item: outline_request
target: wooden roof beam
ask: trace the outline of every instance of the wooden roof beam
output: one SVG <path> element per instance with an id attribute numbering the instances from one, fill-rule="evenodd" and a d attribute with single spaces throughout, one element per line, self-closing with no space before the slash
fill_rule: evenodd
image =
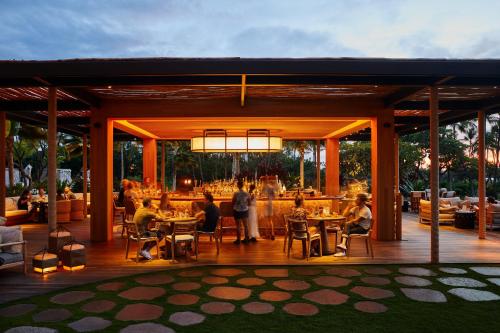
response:
<path id="1" fill-rule="evenodd" d="M 47 110 L 48 106 L 48 100 L 0 100 L 0 110 L 7 111 L 23 112 L 27 112 L 40 111 Z M 82 102 L 77 100 L 58 100 L 58 111 L 85 111 L 90 109 L 90 107 Z"/>

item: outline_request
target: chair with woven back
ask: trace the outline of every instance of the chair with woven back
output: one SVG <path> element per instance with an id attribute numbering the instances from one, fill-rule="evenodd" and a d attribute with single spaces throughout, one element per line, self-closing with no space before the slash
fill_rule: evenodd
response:
<path id="1" fill-rule="evenodd" d="M 179 243 L 189 243 L 194 245 L 196 260 L 198 259 L 198 254 L 197 235 L 196 226 L 198 223 L 197 219 L 190 222 L 180 222 L 172 224 L 172 232 L 165 237 L 165 241 L 171 244 L 171 254 L 172 262 L 175 263 L 175 246 Z M 186 246 L 185 248 L 186 259 L 188 254 Z"/>
<path id="2" fill-rule="evenodd" d="M 160 258 L 159 243 L 159 239 L 155 236 L 145 236 L 140 234 L 135 223 L 129 220 L 125 220 L 126 232 L 127 233 L 126 252 L 125 258 L 128 259 L 128 256 L 130 248 L 130 242 L 137 242 L 136 261 L 137 263 L 139 260 L 139 254 L 141 250 L 143 244 L 147 242 L 155 242 L 156 244 L 157 255 L 158 259 Z"/>
<path id="3" fill-rule="evenodd" d="M 320 256 L 322 256 L 322 250 L 321 237 L 320 233 L 316 233 L 312 234 L 309 229 L 308 222 L 307 220 L 303 220 L 288 218 L 288 222 L 290 235 L 289 234 L 288 253 L 288 257 L 290 257 L 290 253 L 292 246 L 293 240 L 301 240 L 302 242 L 303 253 L 304 253 L 307 261 L 309 258 L 312 241 L 317 240 L 319 241 L 319 246 Z"/>
<path id="4" fill-rule="evenodd" d="M 134 202 L 133 201 L 129 199 L 125 199 L 124 201 L 125 211 L 125 219 L 131 221 L 132 221 L 136 211 L 136 207 Z"/>
<path id="5" fill-rule="evenodd" d="M 228 201 L 223 201 L 219 203 L 220 215 L 222 218 L 220 224 L 221 224 L 220 229 L 220 242 L 222 245 L 222 241 L 223 231 L 226 230 L 236 230 L 237 227 L 235 221 L 234 223 L 233 210 L 233 206 L 232 202 Z M 225 225 L 227 220 L 232 221 L 233 221 L 233 225 Z"/>
<path id="6" fill-rule="evenodd" d="M 373 219 L 370 226 L 370 228 L 366 234 L 351 234 L 349 235 L 345 234 L 341 236 L 346 238 L 346 249 L 347 247 L 346 256 L 350 256 L 351 243 L 352 239 L 360 239 L 365 240 L 366 253 L 372 257 L 370 258 L 374 258 L 374 253 L 371 238 Z"/>
<path id="7" fill-rule="evenodd" d="M 117 217 L 121 218 L 121 221 L 119 225 L 123 226 L 122 227 L 121 237 L 123 238 L 126 231 L 126 224 L 125 226 L 126 214 L 125 207 L 121 207 L 117 206 L 116 201 L 118 199 L 114 198 L 113 199 L 113 220 Z"/>
<path id="8" fill-rule="evenodd" d="M 287 243 L 290 236 L 290 231 L 288 219 L 288 215 L 287 214 L 283 214 L 284 228 L 284 239 L 283 248 L 283 252 L 286 252 Z"/>
<path id="9" fill-rule="evenodd" d="M 197 230 L 196 233 L 196 253 L 198 253 L 199 237 L 203 235 L 208 235 L 209 237 L 210 242 L 212 242 L 212 238 L 215 239 L 216 246 L 217 252 L 217 256 L 219 255 L 220 251 L 220 245 L 219 243 L 220 239 L 221 227 L 221 223 L 222 217 L 220 216 L 217 223 L 216 227 L 213 231 L 209 231 Z"/>

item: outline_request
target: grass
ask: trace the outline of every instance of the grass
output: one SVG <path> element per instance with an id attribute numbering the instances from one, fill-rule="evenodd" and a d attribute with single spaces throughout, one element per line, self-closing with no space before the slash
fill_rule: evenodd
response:
<path id="1" fill-rule="evenodd" d="M 410 300 L 403 295 L 399 288 L 404 287 L 395 282 L 393 278 L 398 275 L 398 268 L 403 265 L 383 265 L 393 273 L 385 276 L 391 280 L 391 284 L 378 287 L 395 292 L 396 297 L 376 301 L 387 306 L 389 311 L 379 314 L 368 314 L 357 311 L 353 305 L 358 301 L 367 299 L 348 291 L 355 285 L 367 285 L 359 279 L 369 275 L 363 272 L 364 268 L 375 266 L 345 266 L 359 270 L 363 275 L 351 278 L 352 283 L 346 287 L 330 288 L 350 296 L 348 301 L 340 305 L 325 305 L 315 304 L 321 312 L 311 317 L 300 317 L 287 314 L 281 309 L 286 303 L 297 302 L 311 303 L 301 297 L 304 293 L 326 288 L 317 285 L 311 280 L 318 276 L 303 276 L 295 274 L 293 266 L 289 266 L 289 279 L 298 279 L 310 282 L 311 286 L 308 290 L 291 292 L 294 297 L 282 302 L 273 302 L 275 309 L 274 313 L 263 315 L 251 315 L 240 309 L 243 304 L 253 301 L 260 301 L 258 297 L 259 293 L 266 290 L 280 290 L 271 283 L 282 278 L 265 278 L 266 284 L 252 288 L 251 298 L 241 301 L 229 301 L 237 306 L 232 314 L 218 315 L 206 315 L 206 320 L 199 325 L 187 327 L 179 326 L 168 321 L 170 314 L 179 311 L 190 311 L 201 313 L 200 304 L 216 300 L 206 294 L 212 286 L 200 281 L 203 277 L 180 277 L 176 274 L 182 270 L 167 270 L 177 281 L 193 281 L 201 283 L 201 288 L 187 293 L 197 294 L 200 298 L 199 302 L 190 306 L 174 306 L 166 302 L 167 297 L 180 292 L 173 290 L 170 284 L 160 286 L 166 289 L 166 295 L 151 301 L 137 301 L 163 306 L 164 314 L 156 322 L 161 323 L 179 332 L 309 332 L 325 332 L 329 331 L 352 332 L 471 332 L 495 332 L 500 326 L 500 301 L 488 302 L 468 302 L 446 292 L 451 288 L 435 280 L 441 276 L 452 276 L 438 271 L 438 266 L 426 265 L 419 265 L 433 270 L 438 276 L 425 278 L 434 282 L 429 288 L 442 291 L 448 299 L 447 303 L 426 303 Z M 12 318 L 2 318 L 0 325 L 1 330 L 16 326 L 28 325 L 48 327 L 57 329 L 61 332 L 72 332 L 67 324 L 86 316 L 97 316 L 113 321 L 113 325 L 107 328 L 105 332 L 115 332 L 135 322 L 122 322 L 112 319 L 124 306 L 132 302 L 117 296 L 118 292 L 98 292 L 96 288 L 101 282 L 71 288 L 64 290 L 91 290 L 97 292 L 93 300 L 104 299 L 113 301 L 118 305 L 109 312 L 95 315 L 84 312 L 79 308 L 88 301 L 72 305 L 58 305 L 50 302 L 49 298 L 64 291 L 59 291 L 5 304 L 0 307 L 21 303 L 33 303 L 39 305 L 35 311 L 23 316 Z M 36 324 L 32 322 L 32 314 L 43 309 L 65 307 L 73 313 L 73 317 L 61 322 Z M 500 287 L 487 282 L 486 277 L 468 269 L 472 265 L 451 265 L 456 267 L 467 269 L 468 275 L 462 275 L 487 283 L 488 288 L 476 288 L 490 291 L 500 295 Z M 254 276 L 253 271 L 258 266 L 232 266 L 245 270 L 247 274 L 229 278 L 229 283 L 223 286 L 240 286 L 235 283 L 238 278 Z M 134 280 L 138 275 L 106 281 L 122 281 L 126 283 L 126 289 L 141 285 Z M 197 267 L 194 269 L 205 270 L 207 276 L 214 267 Z M 321 275 L 328 275 L 323 271 L 333 266 L 315 266 L 323 269 Z"/>

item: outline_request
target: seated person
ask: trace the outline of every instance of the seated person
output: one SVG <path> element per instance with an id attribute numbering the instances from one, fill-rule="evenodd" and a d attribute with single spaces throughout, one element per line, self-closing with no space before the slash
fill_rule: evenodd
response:
<path id="1" fill-rule="evenodd" d="M 159 241 L 161 241 L 163 237 L 163 233 L 159 231 L 152 231 L 148 229 L 149 226 L 152 220 L 157 217 L 157 215 L 152 207 L 151 199 L 146 197 L 143 201 L 143 207 L 137 209 L 134 215 L 133 220 L 136 226 L 138 233 L 143 237 L 158 237 Z M 149 260 L 153 259 L 149 251 L 155 246 L 155 242 L 146 242 L 143 246 L 140 255 Z"/>
<path id="2" fill-rule="evenodd" d="M 29 210 L 29 205 L 31 201 L 32 197 L 32 196 L 29 190 L 25 189 L 20 196 L 17 203 L 17 206 L 19 210 Z"/>
<path id="3" fill-rule="evenodd" d="M 289 218 L 300 220 L 307 220 L 308 213 L 304 206 L 304 197 L 300 194 L 295 197 L 295 206 L 292 210 L 292 212 Z M 310 256 L 319 256 L 319 241 L 315 240 L 312 243 Z M 318 230 L 317 226 L 308 226 L 308 230 L 311 235 L 316 234 Z"/>
<path id="4" fill-rule="evenodd" d="M 64 194 L 67 200 L 72 200 L 76 199 L 76 195 L 71 191 L 70 187 L 66 186 L 64 190 Z"/>
<path id="5" fill-rule="evenodd" d="M 62 189 L 59 189 L 57 190 L 56 201 L 66 200 L 66 198 Z"/>
<path id="6" fill-rule="evenodd" d="M 124 205 L 125 196 L 124 194 L 127 189 L 129 181 L 127 179 L 123 179 L 121 182 L 121 186 L 116 203 L 117 207 L 124 207 L 125 203 Z"/>
<path id="7" fill-rule="evenodd" d="M 176 209 L 170 204 L 170 200 L 167 192 L 163 193 L 160 199 L 159 210 L 164 211 L 173 211 Z"/>
<path id="8" fill-rule="evenodd" d="M 45 191 L 43 187 L 40 187 L 38 190 L 38 201 L 47 201 L 47 197 Z"/>
<path id="9" fill-rule="evenodd" d="M 213 203 L 214 199 L 212 195 L 208 192 L 204 194 L 205 200 L 205 209 L 195 214 L 195 217 L 203 221 L 203 225 L 199 229 L 200 231 L 209 232 L 214 232 L 216 228 L 220 215 L 219 208 Z"/>
<path id="10" fill-rule="evenodd" d="M 344 223 L 343 230 L 343 235 L 358 234 L 366 234 L 370 230 L 371 224 L 372 215 L 370 209 L 366 206 L 366 202 L 368 199 L 367 195 L 363 193 L 359 193 L 356 198 L 355 207 L 349 206 L 344 210 L 343 215 L 347 218 L 351 218 L 346 222 Z M 345 256 L 347 238 L 343 236 L 342 241 L 338 246 L 343 252 L 336 253 L 335 256 Z"/>
<path id="11" fill-rule="evenodd" d="M 139 196 L 137 192 L 135 191 L 134 184 L 133 182 L 128 182 L 127 184 L 127 188 L 124 193 L 124 199 L 130 200 L 134 202 L 139 199 Z"/>

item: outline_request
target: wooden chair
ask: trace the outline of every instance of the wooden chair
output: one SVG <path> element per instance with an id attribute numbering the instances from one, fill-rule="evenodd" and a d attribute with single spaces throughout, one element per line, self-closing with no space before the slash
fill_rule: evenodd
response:
<path id="1" fill-rule="evenodd" d="M 306 260 L 308 260 L 310 255 L 310 250 L 312 241 L 317 240 L 319 241 L 320 256 L 322 256 L 322 250 L 321 237 L 320 233 L 310 234 L 308 226 L 308 220 L 300 220 L 296 219 L 288 218 L 289 228 L 290 226 L 290 232 L 288 250 L 288 257 L 290 257 L 290 252 L 294 238 L 302 241 L 303 252 L 305 248 L 305 251 Z"/>
<path id="2" fill-rule="evenodd" d="M 341 233 L 341 229 L 338 225 L 337 223 L 329 223 L 329 221 L 325 221 L 325 229 L 328 235 L 329 234 L 335 234 L 335 248 L 333 249 L 336 249 L 338 244 L 338 234 Z"/>
<path id="3" fill-rule="evenodd" d="M 347 247 L 346 255 L 350 257 L 350 253 L 351 243 L 352 239 L 365 239 L 366 253 L 371 256 L 372 260 L 374 257 L 374 253 L 371 238 L 371 233 L 372 231 L 370 226 L 370 230 L 365 234 L 353 234 L 347 235 L 345 234 L 341 236 L 346 237 L 346 249 Z"/>
<path id="4" fill-rule="evenodd" d="M 283 214 L 284 226 L 284 239 L 283 248 L 283 252 L 286 252 L 286 247 L 288 240 L 290 237 L 290 231 L 288 219 L 288 215 L 287 214 Z"/>
<path id="5" fill-rule="evenodd" d="M 217 252 L 217 256 L 219 255 L 220 251 L 219 236 L 220 238 L 219 233 L 221 233 L 221 223 L 222 217 L 219 217 L 215 230 L 212 232 L 205 231 L 199 230 L 196 231 L 196 253 L 198 253 L 199 236 L 204 235 L 208 235 L 209 237 L 210 242 L 212 242 L 212 238 L 216 239 L 215 240 Z"/>
<path id="6" fill-rule="evenodd" d="M 221 221 L 220 240 L 221 245 L 222 243 L 222 239 L 224 230 L 236 230 L 236 225 L 234 221 L 233 212 L 233 207 L 232 202 L 228 201 L 223 201 L 219 203 L 220 212 L 220 216 L 222 217 Z M 231 221 L 233 221 L 233 225 L 228 225 L 224 226 L 225 222 L 229 219 Z"/>
<path id="7" fill-rule="evenodd" d="M 191 222 L 173 223 L 172 232 L 171 234 L 165 237 L 165 241 L 171 244 L 171 248 L 172 262 L 175 263 L 175 246 L 179 243 L 194 243 L 196 261 L 198 257 L 198 250 L 196 232 L 197 234 L 196 227 L 198 221 L 194 220 Z M 185 252 L 187 258 L 187 249 Z"/>
<path id="8" fill-rule="evenodd" d="M 118 207 L 116 204 L 116 200 L 114 197 L 113 202 L 113 220 L 117 217 L 121 217 L 121 222 L 119 225 L 123 226 L 122 227 L 121 237 L 123 238 L 126 231 L 125 221 L 126 219 L 126 214 L 125 207 Z"/>
<path id="9" fill-rule="evenodd" d="M 136 261 L 137 263 L 139 260 L 139 254 L 144 243 L 154 241 L 156 244 L 158 260 L 160 257 L 159 245 L 159 241 L 156 236 L 148 237 L 143 236 L 139 234 L 136 224 L 127 220 L 125 222 L 127 232 L 126 253 L 125 258 L 128 259 L 128 257 L 130 246 L 130 242 L 137 242 Z"/>
<path id="10" fill-rule="evenodd" d="M 125 199 L 124 201 L 125 211 L 125 219 L 131 221 L 132 221 L 136 211 L 136 207 L 134 202 L 133 201 L 129 199 Z"/>

